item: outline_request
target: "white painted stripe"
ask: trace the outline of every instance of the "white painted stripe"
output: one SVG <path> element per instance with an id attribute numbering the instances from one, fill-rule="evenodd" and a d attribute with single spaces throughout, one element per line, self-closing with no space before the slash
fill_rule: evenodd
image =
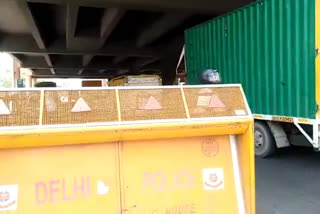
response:
<path id="1" fill-rule="evenodd" d="M 176 67 L 176 75 L 178 75 L 178 69 L 185 54 L 185 45 L 184 45 L 181 53 L 179 59 L 178 63 Z"/>
<path id="2" fill-rule="evenodd" d="M 319 126 L 318 124 L 314 124 L 313 127 L 313 144 L 314 148 L 320 149 L 319 148 Z"/>
<path id="3" fill-rule="evenodd" d="M 245 214 L 246 212 L 245 208 L 245 204 L 242 186 L 240 169 L 239 166 L 238 152 L 237 147 L 237 140 L 235 135 L 230 135 L 230 142 L 232 158 L 234 175 L 236 191 L 237 196 L 238 210 L 238 214 Z"/>
<path id="4" fill-rule="evenodd" d="M 295 125 L 299 130 L 307 139 L 313 146 L 314 144 L 314 143 L 310 136 L 309 136 L 299 124 L 300 123 L 294 122 Z"/>

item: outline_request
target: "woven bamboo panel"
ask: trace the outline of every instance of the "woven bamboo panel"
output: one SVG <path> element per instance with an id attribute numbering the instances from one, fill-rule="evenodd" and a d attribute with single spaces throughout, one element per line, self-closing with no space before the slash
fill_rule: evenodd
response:
<path id="1" fill-rule="evenodd" d="M 180 89 L 132 89 L 130 90 L 119 90 L 120 105 L 122 121 L 152 120 L 169 119 L 180 119 L 187 118 Z"/>
<path id="2" fill-rule="evenodd" d="M 116 98 L 115 91 L 113 90 L 87 90 L 89 91 L 84 90 L 82 91 L 46 91 L 45 96 L 43 124 L 45 125 L 58 124 L 82 124 L 86 123 L 107 122 L 113 122 L 118 121 Z M 77 109 L 77 105 L 83 107 L 82 111 L 78 112 L 72 112 Z"/>
<path id="3" fill-rule="evenodd" d="M 166 119 L 186 119 L 187 116 L 182 94 L 180 88 L 155 88 L 145 89 L 138 88 L 134 89 L 118 89 L 119 94 L 120 114 L 118 114 L 117 99 L 116 90 L 73 90 L 75 91 L 54 90 L 44 91 L 43 113 L 40 109 L 41 91 L 24 91 L 0 92 L 0 126 L 22 126 L 41 125 L 39 120 L 42 112 L 42 125 L 49 125 L 79 124 L 94 123 L 118 122 L 121 115 L 121 121 L 161 120 Z M 206 88 L 183 88 L 186 100 L 186 105 L 191 118 L 216 117 L 239 116 L 246 116 L 248 113 L 243 95 L 239 87 L 210 87 Z"/>
<path id="4" fill-rule="evenodd" d="M 244 102 L 244 98 L 239 88 L 240 87 L 225 87 L 221 88 L 184 88 L 184 91 L 191 119 L 192 118 L 212 117 L 239 116 L 243 116 L 248 115 L 246 106 Z"/>
<path id="5" fill-rule="evenodd" d="M 0 115 L 0 126 L 24 126 L 39 125 L 40 99 L 40 91 L 24 91 L 22 92 L 0 92 L 0 96 L 1 102 L 0 111 L 2 112 Z"/>

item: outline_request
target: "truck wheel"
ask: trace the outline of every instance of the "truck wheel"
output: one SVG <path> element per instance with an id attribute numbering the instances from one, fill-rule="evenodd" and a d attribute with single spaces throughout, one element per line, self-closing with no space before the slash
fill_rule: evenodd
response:
<path id="1" fill-rule="evenodd" d="M 255 121 L 254 126 L 254 138 L 255 152 L 255 156 L 264 158 L 268 157 L 272 155 L 276 152 L 276 146 L 274 138 L 269 128 L 266 123 L 259 121 Z"/>

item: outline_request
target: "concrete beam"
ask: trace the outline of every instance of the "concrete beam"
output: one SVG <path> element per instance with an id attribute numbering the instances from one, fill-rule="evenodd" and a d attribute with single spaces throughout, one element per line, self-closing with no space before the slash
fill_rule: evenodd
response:
<path id="1" fill-rule="evenodd" d="M 27 0 L 16 0 L 16 2 L 30 27 L 32 32 L 32 34 L 38 46 L 41 50 L 45 50 L 46 48 L 45 40 L 43 35 L 41 33 L 30 9 L 28 5 Z M 52 66 L 52 62 L 48 54 L 44 54 L 45 59 L 48 64 L 48 66 Z M 50 69 L 51 73 L 54 74 L 56 74 L 55 73 L 54 69 Z"/>
<path id="2" fill-rule="evenodd" d="M 67 4 L 66 23 L 66 45 L 68 49 L 72 48 L 72 41 L 74 38 L 76 29 L 78 14 L 79 10 L 79 6 L 74 4 Z"/>
<path id="3" fill-rule="evenodd" d="M 167 14 L 154 23 L 151 27 L 145 28 L 145 30 L 141 33 L 136 42 L 136 46 L 141 48 L 155 41 L 162 36 L 171 30 L 176 27 L 189 17 L 192 15 L 189 13 L 182 13 L 184 14 L 178 13 L 180 14 Z M 123 56 L 119 56 L 114 59 L 113 63 L 117 64 L 127 59 L 128 57 Z"/>
<path id="4" fill-rule="evenodd" d="M 44 57 L 40 56 L 33 56 L 33 57 L 25 55 L 21 59 L 22 62 L 21 67 L 24 68 L 28 68 L 32 69 L 40 67 L 49 67 Z"/>
<path id="5" fill-rule="evenodd" d="M 58 64 L 58 65 L 53 67 L 37 65 L 27 64 L 23 64 L 22 68 L 37 69 L 52 69 L 50 68 L 59 69 L 66 69 L 71 70 L 75 69 L 96 70 L 114 70 L 125 69 L 129 69 L 129 66 L 119 66 L 111 64 L 103 64 L 90 66 L 83 68 L 85 67 L 79 66 L 70 66 L 62 64 Z"/>
<path id="6" fill-rule="evenodd" d="M 99 68 L 98 73 L 102 74 L 108 69 L 100 69 Z"/>
<path id="7" fill-rule="evenodd" d="M 35 70 L 35 72 L 33 74 L 33 78 L 110 78 L 128 73 L 131 71 L 128 69 L 122 69 L 115 71 L 108 71 L 108 69 L 106 69 L 104 73 L 99 73 L 99 71 L 100 70 L 87 72 L 81 75 L 78 75 L 76 71 L 76 70 L 63 69 L 59 69 L 56 75 L 52 75 L 48 70 Z"/>
<path id="8" fill-rule="evenodd" d="M 100 48 L 102 48 L 105 43 L 108 39 L 115 28 L 121 19 L 124 15 L 125 14 L 125 10 L 123 10 L 115 8 L 111 8 L 109 9 L 105 9 L 101 22 L 100 33 Z"/>
<path id="9" fill-rule="evenodd" d="M 74 34 L 76 34 L 76 30 L 78 18 L 79 10 L 80 6 L 73 2 L 66 4 L 66 45 L 67 49 L 72 50 L 78 50 L 93 49 L 95 50 L 99 48 L 99 40 L 95 38 L 85 37 L 78 37 Z"/>
<path id="10" fill-rule="evenodd" d="M 18 61 L 21 65 L 22 63 L 22 59 L 24 58 L 17 55 L 8 53 L 10 55 L 12 55 L 10 56 L 14 58 L 14 60 Z"/>
<path id="11" fill-rule="evenodd" d="M 35 42 L 32 37 L 28 36 L 17 36 L 7 35 L 0 39 L 0 52 L 6 52 L 14 54 L 34 54 L 43 55 L 47 54 L 68 55 L 90 55 L 113 56 L 124 56 L 147 57 L 155 57 L 160 56 L 160 50 L 152 48 L 140 48 L 121 45 L 111 45 L 105 46 L 99 50 L 92 49 L 82 50 L 68 50 L 63 46 L 64 42 L 61 40 L 54 43 L 45 49 L 40 49 Z"/>
<path id="12" fill-rule="evenodd" d="M 69 75 L 61 74 L 52 75 L 42 74 L 44 75 L 39 74 L 35 74 L 30 78 L 40 79 L 38 78 L 43 78 L 48 79 L 53 78 L 57 79 L 55 78 L 68 79 L 66 78 L 78 79 L 104 79 L 108 78 L 108 76 L 104 76 L 101 74 L 93 74 L 85 76 L 81 76 L 76 74 L 67 74 Z"/>
<path id="13" fill-rule="evenodd" d="M 121 66 L 103 62 L 88 66 L 83 66 L 81 62 L 79 63 L 74 62 L 70 63 L 62 62 L 57 62 L 53 67 L 48 65 L 44 62 L 38 59 L 33 59 L 29 56 L 23 63 L 21 67 L 23 68 L 38 69 L 53 69 L 51 68 L 60 69 L 68 69 L 70 70 L 75 69 L 79 69 L 98 70 L 105 69 L 114 70 L 125 69 L 129 69 L 129 66 L 125 65 Z"/>
<path id="14" fill-rule="evenodd" d="M 82 68 L 78 71 L 78 75 L 80 75 L 86 70 L 83 68 L 87 67 L 94 57 L 96 55 L 90 54 L 88 55 L 84 55 L 82 61 Z"/>
<path id="15" fill-rule="evenodd" d="M 160 58 L 156 57 L 154 58 L 152 58 L 144 61 L 138 64 L 139 67 L 143 67 L 154 63 L 160 60 Z"/>
<path id="16" fill-rule="evenodd" d="M 113 61 L 114 64 L 118 64 L 122 62 L 128 58 L 127 56 L 118 56 L 114 58 Z"/>
<path id="17" fill-rule="evenodd" d="M 87 74 L 83 75 L 77 75 L 77 73 L 76 72 L 72 73 L 64 72 L 60 72 L 55 75 L 53 75 L 48 72 L 47 73 L 43 72 L 34 72 L 32 78 L 106 78 L 110 77 L 106 74 L 102 74 L 97 72 L 87 72 Z"/>
<path id="18" fill-rule="evenodd" d="M 89 65 L 89 64 L 92 60 L 94 57 L 94 55 L 92 54 L 88 55 L 84 55 L 82 61 L 82 65 L 85 66 Z"/>
<path id="19" fill-rule="evenodd" d="M 62 4 L 62 5 L 75 2 L 82 6 L 102 7 L 106 8 L 115 7 L 128 9 L 139 10 L 162 11 L 188 11 L 196 13 L 203 13 L 207 14 L 218 13 L 223 13 L 240 7 L 254 1 L 252 0 L 197 0 L 196 2 L 193 0 L 174 0 L 170 1 L 156 0 L 97 0 L 27 0 L 30 2 L 36 2 L 56 4 Z"/>
<path id="20" fill-rule="evenodd" d="M 37 44 L 40 49 L 45 49 L 46 47 L 44 36 L 41 33 L 41 32 L 38 27 L 31 11 L 28 5 L 27 0 L 15 0 L 20 9 L 21 12 L 25 18 L 32 32 L 33 37 L 35 40 Z"/>
<path id="21" fill-rule="evenodd" d="M 136 42 L 137 47 L 143 47 L 155 41 L 165 34 L 179 25 L 183 22 L 189 17 L 192 15 L 188 14 L 184 13 L 185 14 L 167 14 L 154 23 L 151 27 L 147 28 L 141 33 Z"/>
<path id="22" fill-rule="evenodd" d="M 61 68 L 57 69 L 57 74 L 63 74 L 67 75 L 65 74 L 77 75 L 77 68 L 67 69 L 69 68 Z M 34 72 L 36 75 L 53 75 L 48 71 L 50 70 L 43 68 L 45 69 L 35 69 Z M 90 73 L 93 74 L 98 74 L 98 70 L 90 70 Z M 109 73 L 115 72 L 115 70 L 109 69 L 110 72 Z M 88 74 L 83 74 L 83 76 L 85 76 Z"/>
<path id="23" fill-rule="evenodd" d="M 85 71 L 85 68 L 81 68 L 81 70 L 80 68 L 77 74 L 80 75 Z"/>
<path id="24" fill-rule="evenodd" d="M 156 62 L 155 64 L 155 62 L 151 64 L 151 63 L 142 67 L 141 65 L 143 61 L 138 60 L 131 64 L 132 75 L 133 74 L 142 74 L 146 71 L 150 71 L 159 72 L 161 70 L 160 63 Z"/>
<path id="25" fill-rule="evenodd" d="M 47 54 L 45 54 L 44 57 L 46 62 L 48 66 L 49 68 L 50 66 L 50 70 L 52 74 L 55 74 L 55 70 L 54 70 L 52 62 L 50 56 Z"/>
<path id="26" fill-rule="evenodd" d="M 110 36 L 114 29 L 125 13 L 125 11 L 120 9 L 115 8 L 111 8 L 109 9 L 105 9 L 101 21 L 100 33 L 100 37 L 99 44 L 97 49 L 101 49 L 103 47 L 107 40 Z M 94 57 L 94 55 L 85 55 L 83 58 L 83 66 L 87 66 L 91 61 Z M 85 69 L 80 69 L 78 72 L 79 76 L 83 73 Z"/>
<path id="27" fill-rule="evenodd" d="M 94 57 L 96 55 L 91 54 L 89 55 L 84 55 L 82 61 L 82 68 L 78 71 L 78 75 L 81 75 L 85 70 L 85 66 L 86 68 Z"/>

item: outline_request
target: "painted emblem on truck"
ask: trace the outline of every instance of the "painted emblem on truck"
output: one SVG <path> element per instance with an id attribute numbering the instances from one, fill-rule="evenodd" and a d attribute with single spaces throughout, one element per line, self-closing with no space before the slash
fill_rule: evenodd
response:
<path id="1" fill-rule="evenodd" d="M 202 151 L 204 155 L 208 157 L 212 157 L 216 156 L 219 152 L 219 143 L 217 142 L 212 138 L 208 138 L 204 140 L 202 144 Z"/>

